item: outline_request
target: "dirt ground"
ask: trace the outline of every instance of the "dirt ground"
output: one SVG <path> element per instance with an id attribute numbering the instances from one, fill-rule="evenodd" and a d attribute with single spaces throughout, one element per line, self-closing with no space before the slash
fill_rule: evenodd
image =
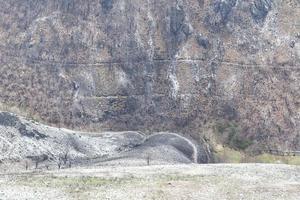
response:
<path id="1" fill-rule="evenodd" d="M 300 167 L 296 166 L 267 164 L 219 164 L 203 165 L 191 164 L 189 165 L 163 165 L 127 167 L 110 166 L 95 168 L 75 168 L 56 171 L 35 171 L 15 173 L 3 173 L 0 177 L 0 199 L 3 200 L 44 200 L 48 199 L 67 200 L 84 200 L 88 199 L 115 200 L 182 200 L 209 200 L 213 199 L 220 200 L 250 199 L 261 200 L 269 199 L 276 200 L 294 200 L 299 199 L 300 193 Z"/>

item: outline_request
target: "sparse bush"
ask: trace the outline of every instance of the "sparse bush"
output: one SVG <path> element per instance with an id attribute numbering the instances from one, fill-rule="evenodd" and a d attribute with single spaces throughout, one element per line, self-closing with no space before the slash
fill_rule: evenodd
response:
<path id="1" fill-rule="evenodd" d="M 216 128 L 217 132 L 221 134 L 225 132 L 225 131 L 228 126 L 228 124 L 224 124 L 224 123 L 217 122 L 216 124 Z"/>
<path id="2" fill-rule="evenodd" d="M 254 143 L 250 140 L 241 136 L 240 133 L 241 131 L 239 125 L 234 122 L 217 122 L 216 125 L 216 130 L 219 135 L 222 139 L 225 144 L 226 144 L 231 148 L 238 150 L 244 150 L 248 148 L 249 146 L 253 144 Z"/>
<path id="3" fill-rule="evenodd" d="M 60 162 L 62 161 L 64 165 L 66 165 L 69 159 L 69 147 L 67 146 L 63 154 L 62 155 L 61 154 L 59 158 Z"/>
<path id="4" fill-rule="evenodd" d="M 232 141 L 232 146 L 238 149 L 244 150 L 249 147 L 249 146 L 253 144 L 253 142 L 247 139 L 239 137 L 240 136 L 235 136 Z"/>

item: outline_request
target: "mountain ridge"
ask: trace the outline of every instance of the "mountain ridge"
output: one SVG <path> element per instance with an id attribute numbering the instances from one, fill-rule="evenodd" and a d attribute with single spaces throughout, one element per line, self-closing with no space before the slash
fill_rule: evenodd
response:
<path id="1" fill-rule="evenodd" d="M 299 1 L 293 0 L 288 1 L 256 0 L 247 1 L 225 0 L 187 1 L 181 0 L 163 1 L 117 0 L 73 0 L 53 1 L 15 0 L 7 1 L 1 0 L 0 27 L 0 100 L 2 104 L 22 109 L 46 123 L 73 129 L 110 131 L 179 132 L 200 142 L 204 139 L 214 143 L 232 144 L 229 134 L 233 128 L 236 140 L 251 141 L 245 150 L 259 149 L 265 146 L 271 149 L 298 150 L 300 143 L 299 129 L 300 123 L 299 64 L 300 58 Z M 223 131 L 216 131 L 221 123 Z M 214 141 L 214 137 L 221 137 L 220 141 Z"/>

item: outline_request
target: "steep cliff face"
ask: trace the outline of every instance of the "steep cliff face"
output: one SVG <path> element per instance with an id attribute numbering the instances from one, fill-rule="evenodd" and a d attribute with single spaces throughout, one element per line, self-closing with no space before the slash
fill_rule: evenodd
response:
<path id="1" fill-rule="evenodd" d="M 185 133 L 197 138 L 205 133 L 208 124 L 222 124 L 220 131 L 227 129 L 226 124 L 235 124 L 234 138 L 238 141 L 245 140 L 254 147 L 266 146 L 277 148 L 297 149 L 300 144 L 300 26 L 300 3 L 296 0 L 188 0 L 18 0 L 0 0 L 0 103 L 15 106 L 37 115 L 43 120 L 49 123 L 75 128 L 109 130 L 175 131 Z"/>

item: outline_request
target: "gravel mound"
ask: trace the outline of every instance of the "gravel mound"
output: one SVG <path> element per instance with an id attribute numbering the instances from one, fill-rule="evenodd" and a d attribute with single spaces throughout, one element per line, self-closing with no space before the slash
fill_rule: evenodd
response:
<path id="1" fill-rule="evenodd" d="M 149 164 L 150 161 L 156 163 L 204 163 L 209 161 L 208 155 L 203 147 L 190 139 L 175 133 L 157 133 L 147 136 L 139 132 L 111 132 L 91 133 L 74 131 L 47 126 L 6 112 L 0 112 L 0 160 L 2 163 L 13 162 L 29 162 L 41 167 L 48 165 L 60 165 L 58 166 L 81 165 L 123 164 L 129 165 L 136 164 L 136 161 L 141 164 Z"/>

